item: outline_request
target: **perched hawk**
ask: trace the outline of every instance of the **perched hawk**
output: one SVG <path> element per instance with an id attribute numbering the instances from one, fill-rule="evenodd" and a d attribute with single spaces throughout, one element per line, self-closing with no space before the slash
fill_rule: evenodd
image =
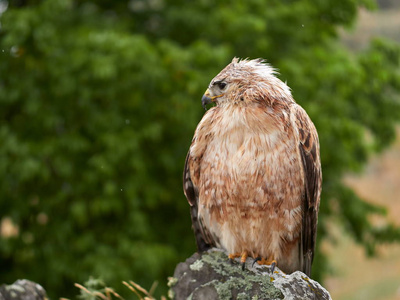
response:
<path id="1" fill-rule="evenodd" d="M 321 172 L 318 137 L 316 129 L 307 114 L 294 100 L 288 86 L 276 77 L 274 69 L 262 60 L 241 60 L 234 58 L 211 82 L 202 100 L 203 106 L 213 101 L 216 106 L 207 111 L 197 127 L 185 162 L 183 184 L 186 197 L 191 206 L 191 216 L 199 252 L 215 246 L 228 250 L 230 259 L 241 256 L 243 265 L 248 255 L 265 264 L 277 264 L 282 271 L 290 273 L 298 269 L 310 276 L 316 237 L 317 217 L 319 206 L 321 187 Z"/>

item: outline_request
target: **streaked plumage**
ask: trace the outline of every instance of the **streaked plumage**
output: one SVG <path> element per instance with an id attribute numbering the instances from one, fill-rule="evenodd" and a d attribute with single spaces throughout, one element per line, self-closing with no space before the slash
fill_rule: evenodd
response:
<path id="1" fill-rule="evenodd" d="M 202 102 L 214 101 L 216 105 L 205 113 L 196 130 L 186 159 L 184 171 L 184 192 L 191 206 L 192 221 L 199 251 L 203 251 L 212 246 L 220 247 L 231 253 L 246 253 L 254 258 L 259 257 L 275 259 L 280 269 L 289 273 L 299 269 L 310 276 L 315 244 L 317 220 L 321 187 L 321 173 L 318 136 L 314 125 L 304 110 L 295 102 L 287 85 L 275 77 L 275 70 L 261 60 L 240 60 L 235 59 L 212 80 Z"/>

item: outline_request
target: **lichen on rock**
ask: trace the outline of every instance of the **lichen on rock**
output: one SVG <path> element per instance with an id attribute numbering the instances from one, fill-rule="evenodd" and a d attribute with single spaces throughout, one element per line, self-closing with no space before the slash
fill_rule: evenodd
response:
<path id="1" fill-rule="evenodd" d="M 201 254 L 197 253 L 182 263 L 178 264 L 173 277 L 173 284 L 170 284 L 171 289 L 169 294 L 171 298 L 176 300 L 187 299 L 195 300 L 202 299 L 231 299 L 246 300 L 279 299 L 316 299 L 327 300 L 331 299 L 329 293 L 318 283 L 309 278 L 303 272 L 298 272 L 288 275 L 276 268 L 272 274 L 268 266 L 253 265 L 253 259 L 249 258 L 246 261 L 245 269 L 242 270 L 239 260 L 235 260 L 233 263 L 229 261 L 227 254 L 221 250 L 215 248 Z"/>

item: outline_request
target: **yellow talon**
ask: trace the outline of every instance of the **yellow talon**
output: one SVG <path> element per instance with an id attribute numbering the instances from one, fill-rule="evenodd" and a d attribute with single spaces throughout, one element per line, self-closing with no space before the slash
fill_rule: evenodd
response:
<path id="1" fill-rule="evenodd" d="M 248 256 L 248 254 L 245 250 L 243 253 L 242 251 L 241 258 L 241 262 L 242 264 L 245 263 Z"/>
<path id="2" fill-rule="evenodd" d="M 257 263 L 260 265 L 269 265 L 270 264 L 269 261 L 264 258 L 259 259 L 261 260 L 257 260 Z"/>
<path id="3" fill-rule="evenodd" d="M 237 253 L 233 254 L 229 254 L 228 257 L 230 260 L 234 260 L 236 258 L 241 256 L 241 254 Z"/>
<path id="4" fill-rule="evenodd" d="M 258 258 L 257 263 L 260 265 L 277 265 L 277 261 L 275 259 L 271 258 L 267 259 L 263 258 L 259 259 Z"/>

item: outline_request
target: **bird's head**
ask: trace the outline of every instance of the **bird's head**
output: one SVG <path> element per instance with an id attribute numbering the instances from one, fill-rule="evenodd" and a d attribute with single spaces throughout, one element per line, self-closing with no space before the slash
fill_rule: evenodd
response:
<path id="1" fill-rule="evenodd" d="M 234 105 L 249 105 L 259 103 L 263 103 L 271 106 L 273 102 L 277 100 L 287 99 L 287 101 L 293 101 L 289 87 L 274 75 L 278 72 L 262 59 L 248 60 L 241 60 L 234 58 L 231 63 L 226 66 L 216 77 L 211 80 L 208 88 L 202 98 L 202 104 L 205 109 L 208 103 L 216 103 L 217 106 Z"/>

